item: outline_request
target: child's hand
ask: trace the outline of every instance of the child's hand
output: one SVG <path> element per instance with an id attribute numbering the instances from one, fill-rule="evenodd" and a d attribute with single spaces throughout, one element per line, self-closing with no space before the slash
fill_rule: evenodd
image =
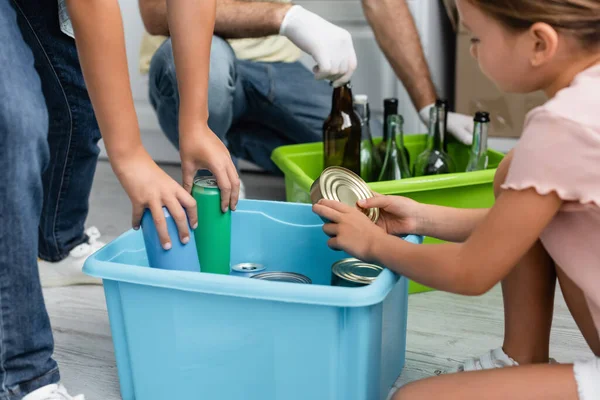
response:
<path id="1" fill-rule="evenodd" d="M 368 217 L 355 207 L 351 207 L 338 201 L 328 200 L 320 200 L 317 204 L 313 205 L 313 212 L 332 222 L 324 225 L 323 230 L 327 235 L 331 237 L 328 242 L 329 247 L 336 250 L 342 250 L 364 261 L 369 261 L 374 260 L 373 247 L 378 238 L 387 234 L 382 229 L 374 224 Z"/>
<path id="2" fill-rule="evenodd" d="M 229 207 L 234 211 L 236 208 L 239 196 L 240 182 L 237 171 L 232 161 L 229 151 L 221 141 L 210 129 L 204 122 L 186 129 L 182 127 L 180 137 L 180 153 L 182 164 L 183 186 L 188 193 L 191 192 L 194 178 L 196 173 L 199 169 L 208 169 L 215 175 L 221 194 L 221 207 L 224 213 Z"/>
<path id="3" fill-rule="evenodd" d="M 176 223 L 181 243 L 187 243 L 190 239 L 187 223 L 188 218 L 193 230 L 197 225 L 197 214 L 196 203 L 192 196 L 175 181 L 170 177 L 156 164 L 145 150 L 142 148 L 122 159 L 112 160 L 114 170 L 131 201 L 133 210 L 132 225 L 135 229 L 139 228 L 142 216 L 146 208 L 150 209 L 163 248 L 170 249 L 172 245 L 169 236 L 162 206 L 166 206 Z M 184 211 L 184 207 L 187 212 L 187 219 Z"/>
<path id="4" fill-rule="evenodd" d="M 377 225 L 384 229 L 388 234 L 396 235 L 401 234 L 417 234 L 419 230 L 419 208 L 421 204 L 409 198 L 398 196 L 385 196 L 375 193 L 375 197 L 359 201 L 358 204 L 361 208 L 380 208 L 380 214 Z"/>

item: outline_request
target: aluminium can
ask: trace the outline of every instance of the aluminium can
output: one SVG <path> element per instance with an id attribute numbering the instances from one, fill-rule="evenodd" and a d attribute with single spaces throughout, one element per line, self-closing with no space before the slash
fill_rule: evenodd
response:
<path id="1" fill-rule="evenodd" d="M 312 284 L 311 279 L 304 275 L 298 273 L 288 272 L 272 271 L 274 272 L 265 272 L 261 273 L 251 276 L 252 279 L 266 280 L 270 281 L 287 282 L 291 283 Z"/>
<path id="2" fill-rule="evenodd" d="M 257 263 L 247 262 L 243 262 L 245 263 L 240 263 L 232 266 L 231 269 L 230 275 L 244 277 L 251 277 L 265 270 L 265 266 L 261 264 Z"/>
<path id="3" fill-rule="evenodd" d="M 366 286 L 374 282 L 383 270 L 383 267 L 375 264 L 364 262 L 355 258 L 348 258 L 337 261 L 332 265 L 331 286 L 350 287 L 361 287 Z"/>
<path id="4" fill-rule="evenodd" d="M 171 239 L 172 247 L 170 250 L 164 250 L 160 241 L 153 217 L 149 209 L 146 209 L 142 218 L 141 225 L 149 267 L 154 268 L 172 270 L 179 270 L 200 272 L 200 266 L 197 254 L 194 231 L 191 228 L 188 220 L 187 224 L 191 240 L 186 245 L 180 242 L 178 229 L 176 223 L 166 207 L 162 207 L 162 211 L 165 218 L 168 232 Z"/>
<path id="5" fill-rule="evenodd" d="M 352 171 L 342 167 L 333 166 L 326 168 L 311 186 L 310 193 L 312 204 L 316 204 L 319 200 L 324 199 L 339 201 L 355 208 L 358 200 L 365 200 L 374 196 L 373 193 L 365 181 Z M 376 223 L 379 217 L 379 208 L 370 208 L 368 209 L 361 209 L 365 215 L 375 223 Z"/>
<path id="6" fill-rule="evenodd" d="M 201 271 L 207 273 L 230 274 L 231 230 L 231 212 L 229 209 L 224 213 L 221 209 L 221 192 L 214 177 L 199 177 L 194 180 L 194 184 L 192 190 L 192 195 L 197 202 L 198 222 L 198 226 L 194 232 Z"/>

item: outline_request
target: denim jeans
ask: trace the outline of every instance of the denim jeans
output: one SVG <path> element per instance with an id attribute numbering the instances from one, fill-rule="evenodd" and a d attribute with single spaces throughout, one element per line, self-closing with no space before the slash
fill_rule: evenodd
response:
<path id="1" fill-rule="evenodd" d="M 16 6 L 18 21 L 24 39 L 33 53 L 36 69 L 41 79 L 42 89 L 48 110 L 49 120 L 48 141 L 50 156 L 48 167 L 43 174 L 43 206 L 39 226 L 39 257 L 49 261 L 58 261 L 66 257 L 73 248 L 88 240 L 83 231 L 88 212 L 88 202 L 98 158 L 99 150 L 97 143 L 101 137 L 79 64 L 75 41 L 60 31 L 58 4 L 56 0 L 12 0 Z"/>
<path id="2" fill-rule="evenodd" d="M 332 88 L 326 82 L 315 80 L 311 72 L 300 63 L 265 63 L 237 59 L 230 45 L 220 37 L 214 36 L 212 40 L 208 96 L 209 108 L 209 126 L 217 136 L 226 143 L 233 156 L 250 161 L 268 171 L 280 174 L 279 170 L 270 158 L 272 150 L 283 145 L 322 141 L 322 126 L 331 109 Z M 163 43 L 152 58 L 149 75 L 149 91 L 150 101 L 156 112 L 162 129 L 171 142 L 178 148 L 178 115 L 179 99 L 171 39 Z"/>
<path id="3" fill-rule="evenodd" d="M 48 114 L 39 77 L 35 70 L 33 53 L 24 40 L 17 23 L 17 14 L 9 0 L 0 0 L 0 65 L 4 66 L 0 79 L 0 183 L 0 267 L 0 400 L 20 400 L 24 395 L 38 388 L 59 381 L 58 364 L 51 358 L 54 344 L 49 320 L 44 303 L 37 267 L 38 238 L 36 232 L 42 211 L 43 195 L 42 173 L 49 163 L 50 155 L 48 140 Z"/>

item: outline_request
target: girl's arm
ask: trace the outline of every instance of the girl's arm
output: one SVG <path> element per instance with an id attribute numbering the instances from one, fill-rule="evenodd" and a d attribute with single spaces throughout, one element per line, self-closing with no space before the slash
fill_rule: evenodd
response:
<path id="1" fill-rule="evenodd" d="M 385 196 L 378 195 L 358 204 L 364 208 L 376 207 L 380 209 L 380 219 L 377 223 L 391 234 L 415 233 L 420 235 L 432 237 L 451 242 L 464 242 L 487 215 L 490 209 L 465 209 L 424 204 L 402 196 Z M 494 196 L 498 197 L 502 191 L 501 186 L 505 181 L 514 152 L 512 149 L 504 158 L 498 167 L 494 179 Z"/>
<path id="2" fill-rule="evenodd" d="M 465 242 L 461 244 L 414 245 L 392 236 L 386 235 L 374 240 L 368 256 L 411 279 L 441 290 L 463 294 L 474 295 L 483 294 L 505 277 L 519 260 L 533 245 L 558 211 L 563 201 L 554 193 L 542 196 L 533 189 L 523 191 L 508 190 L 502 193 L 494 206 Z"/>
<path id="3" fill-rule="evenodd" d="M 503 278 L 517 262 L 532 246 L 560 208 L 562 201 L 554 192 L 545 196 L 540 195 L 533 189 L 520 191 L 508 190 L 503 192 L 492 209 L 464 243 L 452 243 L 428 245 L 414 245 L 394 236 L 386 234 L 384 230 L 373 224 L 361 211 L 336 201 L 322 200 L 312 208 L 316 213 L 333 222 L 324 225 L 323 229 L 331 238 L 328 243 L 330 247 L 345 251 L 360 259 L 371 261 L 381 264 L 411 279 L 428 286 L 445 291 L 469 295 L 478 295 L 484 293 Z"/>
<path id="4" fill-rule="evenodd" d="M 490 209 L 466 209 L 429 205 L 423 205 L 422 214 L 419 218 L 420 227 L 416 233 L 424 236 L 428 236 L 442 240 L 456 243 L 463 242 L 468 239 L 479 223 L 484 220 Z"/>

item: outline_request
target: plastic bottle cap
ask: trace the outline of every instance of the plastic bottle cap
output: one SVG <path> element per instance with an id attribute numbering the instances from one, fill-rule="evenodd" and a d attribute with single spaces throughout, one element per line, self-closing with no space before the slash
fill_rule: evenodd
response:
<path id="1" fill-rule="evenodd" d="M 368 102 L 368 96 L 364 94 L 356 94 L 358 95 L 354 95 L 354 99 L 353 99 L 356 104 L 367 104 Z"/>
<path id="2" fill-rule="evenodd" d="M 474 119 L 475 122 L 490 122 L 489 113 L 487 112 L 476 112 Z"/>

